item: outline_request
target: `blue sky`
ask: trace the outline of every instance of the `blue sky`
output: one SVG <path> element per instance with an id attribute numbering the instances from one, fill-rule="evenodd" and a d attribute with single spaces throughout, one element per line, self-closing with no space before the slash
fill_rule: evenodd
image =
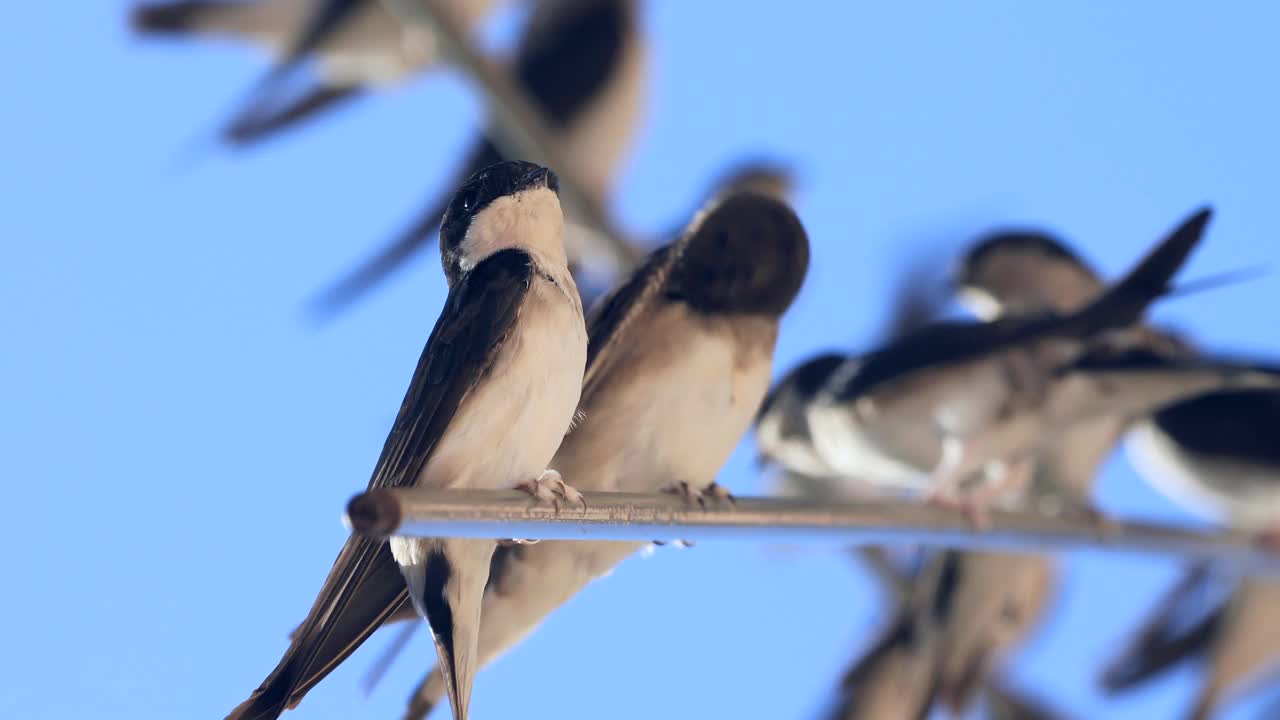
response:
<path id="1" fill-rule="evenodd" d="M 338 521 L 344 501 L 364 485 L 445 292 L 439 268 L 429 255 L 326 328 L 306 324 L 302 304 L 445 186 L 463 144 L 483 118 L 481 101 L 456 74 L 438 74 L 356 105 L 252 153 L 183 155 L 259 75 L 261 57 L 238 46 L 141 43 L 126 32 L 120 3 L 5 3 L 4 83 L 0 290 L 0 449 L 12 510 L 0 533 L 11 553 L 0 717 L 221 717 L 261 681 L 286 647 L 286 634 L 303 616 L 346 533 Z M 655 0 L 645 18 L 657 55 L 648 121 L 620 184 L 615 210 L 638 233 L 669 227 L 727 163 L 761 154 L 795 162 L 803 176 L 798 208 L 815 244 L 809 283 L 785 323 L 777 355 L 780 370 L 822 347 L 863 347 L 877 336 L 900 262 L 921 251 L 944 255 L 990 224 L 1041 223 L 1073 239 L 1101 269 L 1117 273 L 1195 204 L 1212 201 L 1219 214 L 1184 278 L 1279 260 L 1280 48 L 1274 41 L 1280 9 L 1265 3 L 779 3 L 695 3 Z M 573 718 L 810 717 L 879 618 L 867 578 L 839 552 L 707 543 L 632 560 L 582 593 L 515 651 L 478 677 L 474 717 Z M 1110 705 L 1092 687 L 1097 663 L 1178 571 L 1168 560 L 1082 553 L 1064 557 L 1062 591 L 1049 621 L 1010 666 L 1016 681 L 1087 718 L 1172 717 L 1186 706 L 1194 678 L 1188 670 Z M 1274 319 L 1280 280 L 1271 277 L 1169 303 L 1156 316 L 1222 349 L 1280 354 Z M 388 638 L 378 637 L 310 694 L 293 718 L 398 717 L 405 696 L 435 655 L 421 632 L 377 692 L 365 700 L 357 683 Z M 1174 521 L 1184 517 L 1141 484 L 1118 453 L 1099 484 L 1104 507 Z M 760 490 L 745 442 L 720 478 L 739 494 Z"/>

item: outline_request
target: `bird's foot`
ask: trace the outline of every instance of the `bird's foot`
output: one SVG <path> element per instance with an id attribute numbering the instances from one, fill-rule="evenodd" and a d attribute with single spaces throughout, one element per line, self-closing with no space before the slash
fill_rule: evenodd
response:
<path id="1" fill-rule="evenodd" d="M 529 494 L 539 503 L 549 503 L 559 512 L 561 500 L 571 504 L 580 504 L 583 510 L 587 510 L 587 505 L 581 493 L 571 486 L 564 482 L 559 472 L 549 469 L 541 474 L 538 478 L 520 483 L 515 487 Z"/>
<path id="2" fill-rule="evenodd" d="M 987 503 L 977 498 L 966 496 L 960 496 L 943 489 L 936 489 L 927 493 L 923 499 L 926 504 L 952 511 L 957 511 L 963 514 L 969 527 L 975 531 L 984 532 L 988 530 L 991 524 L 987 509 Z"/>
<path id="3" fill-rule="evenodd" d="M 669 544 L 678 548 L 686 548 L 693 547 L 695 543 L 693 541 L 683 540 L 675 540 L 670 542 L 661 540 L 655 540 L 650 543 L 658 548 Z"/>
<path id="4" fill-rule="evenodd" d="M 687 503 L 691 505 L 695 503 L 704 508 L 709 504 L 716 504 L 727 503 L 731 506 L 736 506 L 735 497 L 724 487 L 714 482 L 699 490 L 686 481 L 675 481 L 662 487 L 659 492 L 675 495 L 684 498 Z"/>

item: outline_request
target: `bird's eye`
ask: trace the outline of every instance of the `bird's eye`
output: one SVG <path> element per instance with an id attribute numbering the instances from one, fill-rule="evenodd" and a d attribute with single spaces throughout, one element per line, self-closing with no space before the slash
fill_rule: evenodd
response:
<path id="1" fill-rule="evenodd" d="M 476 204 L 478 200 L 478 191 L 472 190 L 464 194 L 462 198 L 462 210 L 466 212 L 470 211 Z"/>

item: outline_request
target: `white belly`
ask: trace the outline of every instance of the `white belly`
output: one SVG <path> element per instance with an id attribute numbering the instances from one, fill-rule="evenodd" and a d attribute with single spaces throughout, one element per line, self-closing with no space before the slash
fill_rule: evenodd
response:
<path id="1" fill-rule="evenodd" d="M 522 309 L 519 325 L 502 349 L 503 355 L 480 385 L 467 395 L 420 477 L 419 484 L 439 488 L 507 488 L 539 476 L 548 466 L 568 429 L 579 399 L 586 354 L 586 335 L 580 310 L 568 302 L 559 289 L 544 281 L 535 281 L 532 293 Z"/>
<path id="2" fill-rule="evenodd" d="M 882 429 L 860 421 L 848 406 L 818 401 L 808 409 L 808 420 L 815 449 L 837 476 L 854 484 L 865 484 L 872 490 L 897 490 L 920 489 L 927 486 L 927 474 L 931 467 L 923 464 L 913 464 L 888 449 L 888 444 L 876 433 Z M 920 423 L 925 432 L 931 431 L 926 423 Z M 940 442 L 937 446 L 940 455 Z"/>

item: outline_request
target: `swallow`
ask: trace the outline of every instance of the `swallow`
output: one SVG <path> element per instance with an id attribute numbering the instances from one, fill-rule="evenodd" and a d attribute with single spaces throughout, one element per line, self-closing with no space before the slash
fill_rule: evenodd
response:
<path id="1" fill-rule="evenodd" d="M 1152 484 L 1194 512 L 1212 515 L 1235 527 L 1253 530 L 1275 528 L 1277 491 L 1280 487 L 1280 459 L 1266 430 L 1280 421 L 1280 391 L 1260 389 L 1211 392 L 1162 408 L 1132 431 L 1128 448 L 1137 468 Z M 1105 670 L 1102 685 L 1110 692 L 1121 692 L 1188 658 L 1201 657 L 1207 666 L 1206 678 L 1191 715 L 1205 718 L 1224 698 L 1273 661 L 1280 639 L 1271 629 L 1275 626 L 1274 607 L 1280 597 L 1276 584 L 1250 579 L 1237 584 L 1205 564 L 1192 569 L 1166 596 L 1143 629 Z M 1097 272 L 1061 241 L 1046 233 L 998 233 L 977 244 L 960 262 L 955 284 L 967 291 L 960 293 L 988 315 L 1043 312 L 1046 307 L 1064 313 L 1087 303 L 1103 289 Z M 1194 357 L 1197 351 L 1183 339 L 1164 331 L 1149 329 L 1148 346 L 1166 355 Z"/>
<path id="2" fill-rule="evenodd" d="M 409 78 L 434 67 L 441 59 L 437 41 L 428 29 L 403 24 L 377 0 L 184 0 L 136 5 L 130 12 L 130 23 L 136 32 L 150 36 L 234 38 L 259 46 L 274 57 L 274 65 L 249 101 L 224 127 L 221 138 L 230 145 L 243 147 L 256 143 L 354 99 L 370 89 L 385 89 L 402 84 Z M 313 85 L 294 98 L 283 97 L 279 80 L 312 57 L 318 62 L 318 76 Z M 494 8 L 496 0 L 444 0 L 468 29 L 477 28 Z"/>
<path id="3" fill-rule="evenodd" d="M 486 168 L 468 179 L 449 204 L 440 232 L 440 246 L 449 295 L 425 347 L 369 483 L 369 489 L 388 487 L 487 488 L 521 487 L 538 497 L 546 487 L 563 484 L 549 464 L 575 413 L 586 363 L 587 335 L 577 291 L 567 268 L 557 178 L 550 170 L 525 162 L 506 162 Z M 277 668 L 248 700 L 232 711 L 231 718 L 273 718 L 299 701 L 304 693 L 351 652 L 407 599 L 432 629 L 455 720 L 465 719 L 476 665 L 481 603 L 495 542 L 487 540 L 392 538 L 385 543 L 353 536 L 346 543 L 316 601 Z"/>
<path id="4" fill-rule="evenodd" d="M 834 482 L 839 475 L 827 462 L 815 446 L 808 419 L 808 407 L 849 357 L 846 353 L 828 349 L 811 357 L 785 373 L 769 391 L 754 421 L 754 433 L 758 450 L 757 463 L 760 467 L 775 466 L 783 469 L 785 484 L 804 486 L 804 491 L 812 495 L 816 490 L 827 496 L 841 494 L 841 486 L 856 485 L 855 494 L 873 493 L 876 489 L 858 482 L 858 478 L 843 478 L 846 482 Z M 914 333 L 939 316 L 942 304 L 931 288 L 933 284 L 926 263 L 913 263 L 904 270 L 892 302 L 893 311 L 888 317 L 882 335 L 892 341 Z"/>
<path id="5" fill-rule="evenodd" d="M 890 622 L 845 673 L 837 692 L 836 704 L 827 716 L 831 720 L 895 720 L 909 718 L 920 720 L 928 716 L 934 697 L 940 621 L 933 612 L 934 599 L 942 589 L 945 565 L 935 557 L 913 575 L 902 580 L 905 585 L 898 594 Z"/>
<path id="6" fill-rule="evenodd" d="M 1203 679 L 1188 717 L 1202 720 L 1232 699 L 1246 692 L 1274 670 L 1280 658 L 1280 625 L 1277 621 L 1277 609 L 1280 605 L 1280 584 L 1249 577 L 1238 582 L 1211 566 L 1202 564 L 1192 569 L 1173 587 L 1138 633 L 1106 667 L 1101 678 L 1103 688 L 1109 693 L 1123 692 L 1148 681 L 1181 662 L 1198 661 L 1204 668 Z"/>
<path id="7" fill-rule="evenodd" d="M 1049 433 L 1087 419 L 1114 403 L 1142 406 L 1155 401 L 1137 395 L 1129 384 L 1113 382 L 1127 368 L 1118 362 L 1092 362 L 1094 355 L 1126 346 L 1125 330 L 1135 324 L 1152 302 L 1170 292 L 1170 280 L 1198 244 L 1211 214 L 1206 208 L 1192 214 L 1118 282 L 1091 303 L 1073 313 L 1009 316 L 983 323 L 936 323 L 842 365 L 809 408 L 809 420 L 819 452 L 836 471 L 848 476 L 867 475 L 886 483 L 912 484 L 934 500 L 954 503 L 962 481 L 977 476 L 997 485 L 1029 476 L 1029 456 Z M 968 507 L 981 509 L 980 498 Z"/>
<path id="8" fill-rule="evenodd" d="M 948 597 L 939 596 L 940 602 L 946 600 L 942 615 L 946 618 L 940 631 L 938 673 L 935 689 L 937 701 L 958 717 L 970 708 L 1001 660 L 1022 642 L 1035 628 L 1047 609 L 1052 593 L 1056 571 L 1052 560 L 1046 556 L 966 552 L 955 560 L 955 584 Z"/>
<path id="9" fill-rule="evenodd" d="M 639 126 L 645 97 L 646 47 L 639 29 L 637 0 L 546 0 L 538 3 L 526 27 L 511 69 L 515 84 L 542 113 L 566 158 L 578 171 L 585 188 L 601 204 L 607 198 L 618 169 Z M 428 245 L 445 207 L 436 199 L 386 246 L 316 298 L 313 308 L 322 316 L 331 315 L 363 294 Z M 501 131 L 495 126 L 473 144 L 465 159 L 462 177 L 505 158 L 492 138 Z M 571 210 L 566 226 L 566 244 L 571 262 L 590 266 L 601 261 L 591 254 L 589 234 Z"/>
<path id="10" fill-rule="evenodd" d="M 1136 469 L 1154 487 L 1190 511 L 1241 529 L 1272 535 L 1280 519 L 1280 446 L 1266 429 L 1280 425 L 1280 391 L 1265 388 L 1229 389 L 1199 395 L 1164 407 L 1128 427 L 1126 449 Z M 970 250 L 960 262 L 954 282 L 960 298 L 977 312 L 988 316 L 1074 311 L 1092 301 L 1103 289 L 1103 281 L 1087 262 L 1051 234 L 1030 231 L 992 234 Z M 1186 340 L 1165 330 L 1142 328 L 1142 345 L 1153 353 L 1184 360 L 1199 357 L 1198 351 Z M 1274 373 L 1276 369 L 1258 365 L 1258 371 Z"/>
<path id="11" fill-rule="evenodd" d="M 766 159 L 746 159 L 721 172 L 709 185 L 710 189 L 699 197 L 690 210 L 682 213 L 678 222 L 672 223 L 661 231 L 636 240 L 637 244 L 647 248 L 658 247 L 681 235 L 684 231 L 689 217 L 717 200 L 739 192 L 752 192 L 790 203 L 797 183 L 792 168 L 784 164 Z M 614 266 L 612 258 L 600 256 L 584 257 L 571 261 L 570 265 L 586 304 L 591 304 L 611 290 L 622 269 Z M 604 246 L 608 241 L 591 228 L 584 225 L 571 225 L 570 232 L 584 250 Z"/>
<path id="12" fill-rule="evenodd" d="M 637 271 L 596 305 L 589 317 L 588 367 L 579 408 L 582 420 L 566 438 L 550 465 L 578 488 L 600 491 L 655 492 L 673 485 L 691 488 L 692 493 L 716 496 L 716 474 L 744 434 L 768 386 L 779 321 L 802 287 L 808 264 L 808 240 L 800 220 L 784 202 L 754 193 L 737 193 L 720 198 L 697 216 L 679 239 L 653 252 Z M 482 666 L 514 646 L 560 605 L 645 544 L 641 543 L 544 540 L 535 544 L 503 546 L 494 554 L 483 602 L 478 661 Z M 406 718 L 425 718 L 445 694 L 448 676 L 438 666 L 424 679 L 411 700 Z"/>
<path id="13" fill-rule="evenodd" d="M 1054 572 L 1051 560 L 1038 556 L 946 551 L 934 554 L 913 578 L 888 627 L 845 675 L 831 720 L 882 720 L 925 717 L 937 702 L 958 716 L 969 711 L 982 691 L 988 688 L 999 663 L 1029 634 L 1043 614 L 1052 590 Z"/>

